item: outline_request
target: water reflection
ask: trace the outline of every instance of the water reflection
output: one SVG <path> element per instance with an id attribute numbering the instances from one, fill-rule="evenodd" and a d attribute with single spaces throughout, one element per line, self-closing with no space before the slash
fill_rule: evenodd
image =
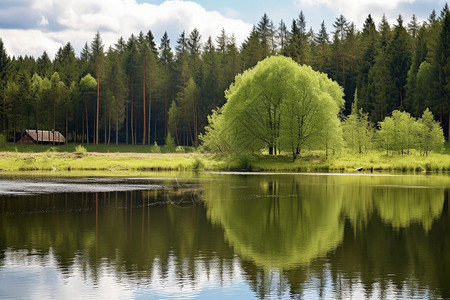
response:
<path id="1" fill-rule="evenodd" d="M 226 299 L 244 295 L 261 298 L 294 296 L 336 298 L 352 297 L 397 298 L 450 297 L 450 251 L 448 190 L 444 188 L 445 179 L 434 180 L 424 177 L 366 177 L 269 175 L 265 176 L 214 175 L 199 184 L 141 191 L 89 193 L 71 193 L 7 196 L 0 196 L 0 295 L 12 295 L 16 292 L 33 289 L 31 277 L 44 285 L 39 296 L 64 297 L 69 289 L 81 296 L 106 297 L 112 291 L 124 298 L 133 298 L 142 295 L 158 297 L 207 298 L 219 291 Z M 45 270 L 53 270 L 53 275 L 41 280 Z"/>

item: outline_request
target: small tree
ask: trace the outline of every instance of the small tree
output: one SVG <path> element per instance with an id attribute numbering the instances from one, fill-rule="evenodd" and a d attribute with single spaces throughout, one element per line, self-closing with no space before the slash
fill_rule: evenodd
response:
<path id="1" fill-rule="evenodd" d="M 415 148 L 415 144 L 417 140 L 417 121 L 407 112 L 401 112 L 397 110 L 392 112 L 392 117 L 394 121 L 395 143 L 394 148 L 402 154 L 409 154 L 411 148 Z"/>
<path id="2" fill-rule="evenodd" d="M 173 138 L 170 133 L 169 131 L 166 137 L 165 142 L 166 150 L 169 152 L 174 152 L 176 147 L 175 142 Z"/>
<path id="3" fill-rule="evenodd" d="M 382 148 L 386 150 L 387 156 L 389 150 L 395 150 L 399 152 L 399 154 L 409 154 L 411 149 L 415 148 L 418 137 L 418 122 L 406 112 L 401 112 L 396 110 L 392 112 L 392 117 L 386 117 L 383 122 L 379 122 L 380 128 L 378 135 L 378 139 Z"/>
<path id="4" fill-rule="evenodd" d="M 368 150 L 372 143 L 374 132 L 373 124 L 370 122 L 368 113 L 363 112 L 362 108 L 358 110 L 357 105 L 357 91 L 355 91 L 354 101 L 352 105 L 351 113 L 345 120 L 342 125 L 343 131 L 343 137 L 345 142 L 348 147 L 357 152 L 361 153 Z"/>
<path id="5" fill-rule="evenodd" d="M 418 134 L 418 143 L 419 149 L 423 155 L 427 155 L 433 150 L 440 149 L 443 145 L 445 140 L 444 138 L 443 131 L 439 123 L 435 121 L 432 112 L 427 108 L 423 113 L 421 119 L 419 119 Z"/>
<path id="6" fill-rule="evenodd" d="M 378 132 L 377 133 L 377 137 L 380 145 L 385 151 L 386 149 L 386 155 L 389 155 L 389 150 L 391 150 L 395 142 L 395 134 L 394 130 L 395 128 L 393 119 L 390 117 L 385 117 L 384 121 L 378 123 L 380 128 Z"/>

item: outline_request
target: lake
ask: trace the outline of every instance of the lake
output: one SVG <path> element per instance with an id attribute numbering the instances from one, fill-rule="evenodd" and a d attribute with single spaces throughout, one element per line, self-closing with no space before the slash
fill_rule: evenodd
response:
<path id="1" fill-rule="evenodd" d="M 100 178 L 0 177 L 0 299 L 48 299 L 120 299 L 131 298 L 182 299 L 193 298 L 198 299 L 307 298 L 439 299 L 450 298 L 450 179 L 450 175 L 342 174 L 294 174 L 206 173 L 195 174 L 157 173 L 144 178 Z"/>

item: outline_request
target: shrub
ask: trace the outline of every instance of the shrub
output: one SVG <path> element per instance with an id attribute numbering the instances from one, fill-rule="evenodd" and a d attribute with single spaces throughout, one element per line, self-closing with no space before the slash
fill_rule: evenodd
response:
<path id="1" fill-rule="evenodd" d="M 175 152 L 178 153 L 185 153 L 185 150 L 183 146 L 178 146 L 175 148 Z"/>
<path id="2" fill-rule="evenodd" d="M 176 147 L 175 142 L 170 133 L 171 132 L 169 132 L 166 137 L 165 141 L 166 147 L 167 152 L 174 152 Z"/>
<path id="3" fill-rule="evenodd" d="M 0 147 L 1 147 L 5 146 L 6 142 L 6 139 L 4 135 L 2 134 L 0 134 Z"/>
<path id="4" fill-rule="evenodd" d="M 197 157 L 195 157 L 195 159 L 192 165 L 192 167 L 194 170 L 198 170 L 204 168 L 204 165 L 202 161 Z"/>
<path id="5" fill-rule="evenodd" d="M 151 148 L 151 152 L 154 153 L 161 153 L 161 149 L 158 145 L 156 141 L 155 141 L 153 146 Z"/>
<path id="6" fill-rule="evenodd" d="M 244 171 L 252 171 L 253 169 L 252 162 L 254 157 L 252 155 L 248 154 L 242 154 L 237 157 L 237 169 Z"/>
<path id="7" fill-rule="evenodd" d="M 79 145 L 75 147 L 75 152 L 74 152 L 77 156 L 81 157 L 85 155 L 86 155 L 87 151 L 87 149 L 81 145 Z"/>

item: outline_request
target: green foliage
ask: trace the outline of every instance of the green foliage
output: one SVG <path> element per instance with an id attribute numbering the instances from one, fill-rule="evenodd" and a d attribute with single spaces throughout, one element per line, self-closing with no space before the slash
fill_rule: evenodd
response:
<path id="1" fill-rule="evenodd" d="M 224 119 L 222 113 L 222 108 L 218 108 L 220 109 L 213 110 L 211 115 L 208 116 L 208 124 L 205 128 L 205 133 L 201 134 L 199 138 L 201 142 L 203 147 L 208 151 L 214 153 L 228 153 L 232 151 L 232 146 L 228 143 L 229 137 L 228 138 L 229 132 L 225 128 Z"/>
<path id="2" fill-rule="evenodd" d="M 165 146 L 167 151 L 170 152 L 174 152 L 176 147 L 175 142 L 170 133 L 171 132 L 169 132 L 166 137 L 165 142 Z"/>
<path id="3" fill-rule="evenodd" d="M 291 59 L 279 56 L 274 56 L 261 61 L 255 68 L 247 70 L 243 74 L 236 76 L 235 81 L 226 92 L 227 102 L 221 111 L 215 111 L 209 118 L 209 124 L 206 128 L 206 134 L 201 139 L 207 148 L 217 152 L 258 152 L 264 148 L 268 149 L 269 154 L 276 154 L 282 150 L 292 154 L 294 159 L 306 147 L 324 147 L 330 137 L 341 138 L 340 123 L 337 115 L 343 106 L 342 89 L 334 82 L 328 79 L 326 75 L 313 71 L 310 67 L 300 66 Z"/>
<path id="4" fill-rule="evenodd" d="M 423 155 L 428 155 L 431 150 L 439 150 L 442 146 L 444 142 L 443 131 L 439 124 L 435 121 L 431 112 L 427 108 L 423 114 L 421 119 L 417 121 L 406 112 L 395 111 L 392 113 L 392 117 L 386 117 L 383 122 L 379 122 L 380 129 L 377 133 L 380 145 L 389 155 L 389 151 L 396 151 L 401 154 L 410 154 L 410 149 L 418 149 Z"/>
<path id="5" fill-rule="evenodd" d="M 153 153 L 161 153 L 161 149 L 159 145 L 158 145 L 156 141 L 155 141 L 153 146 L 151 146 L 150 152 Z"/>
<path id="6" fill-rule="evenodd" d="M 198 170 L 203 169 L 205 165 L 204 164 L 202 160 L 199 158 L 197 157 L 196 156 L 192 165 L 192 169 L 197 171 Z"/>
<path id="7" fill-rule="evenodd" d="M 0 147 L 4 147 L 6 143 L 6 139 L 4 135 L 2 134 L 0 134 Z"/>
<path id="8" fill-rule="evenodd" d="M 347 147 L 351 149 L 355 152 L 360 153 L 366 152 L 371 148 L 374 136 L 374 131 L 373 124 L 370 122 L 368 113 L 364 113 L 362 108 L 358 110 L 357 92 L 355 92 L 355 99 L 352 105 L 352 109 L 351 113 L 345 120 L 342 125 L 343 137 Z"/>
<path id="9" fill-rule="evenodd" d="M 438 122 L 434 121 L 433 115 L 427 107 L 419 121 L 418 132 L 419 139 L 418 140 L 418 147 L 421 152 L 427 156 L 433 150 L 437 150 L 441 149 L 445 141 L 442 129 Z"/>
<path id="10" fill-rule="evenodd" d="M 251 171 L 255 168 L 253 166 L 254 158 L 252 155 L 244 153 L 237 156 L 236 155 L 235 161 L 236 159 L 236 164 L 232 167 L 234 168 L 241 171 Z"/>
<path id="11" fill-rule="evenodd" d="M 87 154 L 87 149 L 81 145 L 77 145 L 75 148 L 75 152 L 74 153 L 78 155 L 83 156 L 86 154 Z"/>
<path id="12" fill-rule="evenodd" d="M 240 153 L 244 150 L 252 152 L 289 153 L 294 157 L 306 149 L 323 149 L 335 152 L 344 145 L 340 132 L 344 129 L 334 117 L 335 105 L 327 112 L 318 106 L 327 107 L 326 93 L 340 99 L 337 106 L 354 126 L 351 114 L 352 95 L 357 91 L 359 99 L 358 109 L 363 109 L 362 119 L 368 118 L 375 123 L 382 121 L 395 110 L 406 111 L 418 119 L 427 106 L 438 117 L 446 135 L 450 130 L 450 33 L 450 14 L 445 7 L 440 15 L 432 14 L 427 22 L 420 26 L 415 18 L 406 26 L 400 16 L 392 27 L 384 16 L 378 27 L 370 14 L 361 28 L 340 15 L 330 27 L 334 32 L 328 32 L 324 21 L 316 32 L 307 30 L 307 17 L 302 12 L 291 22 L 281 22 L 277 29 L 265 13 L 243 43 L 237 44 L 235 38 L 223 29 L 214 44 L 214 37 L 205 38 L 206 43 L 201 46 L 201 33 L 196 29 L 179 35 L 174 56 L 168 33 L 163 34 L 158 50 L 152 33 L 132 35 L 126 40 L 122 37 L 108 49 L 104 48 L 100 33 L 96 33 L 91 43 L 86 43 L 78 58 L 70 42 L 59 48 L 53 60 L 45 51 L 37 60 L 28 55 L 10 58 L 0 38 L 0 130 L 9 141 L 25 129 L 58 130 L 66 135 L 70 142 L 89 144 L 96 139 L 106 143 L 151 144 L 154 140 L 161 144 L 169 131 L 177 145 L 197 146 L 199 137 L 204 148 L 216 153 Z M 261 60 L 274 55 L 285 55 L 297 63 L 306 64 L 324 75 L 313 74 L 306 66 L 291 68 L 280 58 L 268 58 L 280 61 L 280 65 L 272 68 L 269 63 Z M 315 113 L 313 119 L 307 121 L 315 127 L 294 125 L 296 118 L 305 118 L 312 102 L 321 113 Z M 366 142 L 352 140 L 346 132 L 346 144 L 356 152 L 371 148 Z M 336 94 L 327 88 L 329 81 L 328 76 L 344 89 Z M 313 91 L 316 99 L 307 105 L 308 100 L 298 93 Z M 238 103 L 235 108 L 218 110 L 226 101 Z M 235 116 L 238 112 L 242 114 L 231 126 L 228 117 L 222 118 L 222 114 Z M 320 86 L 319 93 L 314 92 L 318 81 Z M 294 75 L 296 70 L 302 69 L 302 75 Z M 236 74 L 251 68 L 236 79 Z M 247 101 L 232 101 L 241 98 Z"/>
<path id="13" fill-rule="evenodd" d="M 185 148 L 182 146 L 176 146 L 175 151 L 177 153 L 185 153 Z"/>

